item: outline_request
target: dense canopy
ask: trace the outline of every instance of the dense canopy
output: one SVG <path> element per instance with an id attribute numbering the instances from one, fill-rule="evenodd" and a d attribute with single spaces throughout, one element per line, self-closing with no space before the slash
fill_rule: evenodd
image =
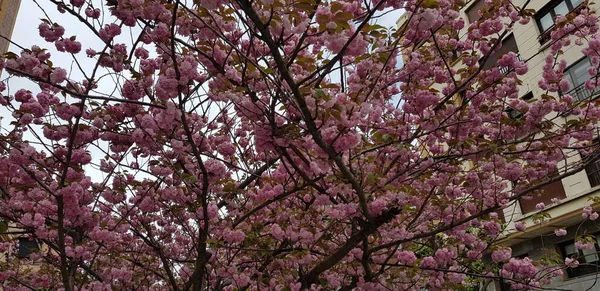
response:
<path id="1" fill-rule="evenodd" d="M 496 56 L 504 36 L 533 20 L 527 1 L 486 0 L 478 21 L 467 23 L 462 12 L 469 3 L 463 0 L 118 0 L 36 0 L 48 15 L 39 22 L 39 45 L 4 54 L 1 106 L 6 115 L 0 130 L 0 227 L 7 239 L 0 243 L 5 259 L 0 262 L 0 281 L 4 290 L 477 290 L 501 277 L 515 287 L 536 288 L 562 272 L 565 262 L 537 262 L 513 258 L 510 250 L 494 244 L 506 229 L 497 211 L 548 183 L 580 170 L 585 162 L 565 163 L 569 150 L 589 148 L 594 137 L 600 112 L 594 101 L 579 101 L 565 93 L 570 86 L 564 75 L 563 49 L 576 43 L 591 60 L 590 75 L 596 75 L 600 45 L 597 16 L 587 8 L 556 20 L 542 75 L 534 84 L 546 92 L 527 101 L 519 98 L 520 77 L 528 72 L 527 60 L 507 52 L 488 70 L 479 65 Z M 19 260 L 14 254 L 18 248 L 17 236 L 39 242 L 40 249 Z M 33 87 L 15 87 L 10 84 L 24 78 L 34 81 Z M 402 23 L 385 23 L 380 19 L 404 13 Z M 86 29 L 85 41 L 70 31 L 75 27 Z M 585 84 L 591 91 L 597 86 L 595 77 Z"/>

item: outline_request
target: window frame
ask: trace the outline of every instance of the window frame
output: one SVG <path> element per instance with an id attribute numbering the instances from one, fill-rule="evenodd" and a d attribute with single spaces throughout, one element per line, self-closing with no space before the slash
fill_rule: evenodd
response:
<path id="1" fill-rule="evenodd" d="M 521 212 L 524 215 L 538 211 L 536 206 L 539 202 L 548 205 L 552 202 L 552 199 L 556 198 L 562 201 L 567 198 L 565 189 L 562 183 L 562 178 L 557 180 L 549 183 L 541 187 L 530 195 L 526 196 L 532 196 L 528 199 L 521 197 L 518 199 Z M 551 178 L 559 176 L 558 167 L 556 170 L 547 176 Z"/>
<path id="2" fill-rule="evenodd" d="M 566 247 L 571 245 L 576 251 L 577 257 L 574 258 L 579 261 L 580 265 L 574 268 L 567 268 L 565 273 L 566 277 L 570 279 L 582 277 L 598 273 L 600 272 L 600 233 L 590 234 L 595 237 L 594 248 L 595 252 L 593 253 L 585 254 L 582 250 L 578 250 L 575 246 L 576 238 L 573 238 L 556 244 L 556 248 L 557 247 L 563 260 L 567 258 L 572 258 L 572 253 L 569 257 L 566 252 Z M 586 256 L 590 256 L 592 254 L 596 255 L 597 260 L 593 262 L 581 262 L 581 260 L 584 260 Z"/>
<path id="3" fill-rule="evenodd" d="M 550 2 L 536 13 L 534 17 L 536 22 L 536 25 L 538 29 L 540 34 L 538 38 L 540 44 L 543 44 L 550 40 L 550 32 L 554 30 L 556 24 L 555 20 L 557 15 L 554 9 L 562 3 L 566 4 L 568 10 L 567 14 L 573 13 L 577 13 L 578 10 L 583 8 L 587 2 L 583 1 L 575 7 L 573 5 L 573 0 L 556 0 Z M 548 14 L 550 14 L 553 24 L 548 28 L 544 30 L 542 24 L 541 19 Z"/>
<path id="4" fill-rule="evenodd" d="M 498 61 L 501 57 L 510 52 L 514 52 L 517 56 L 517 60 L 522 61 L 519 51 L 519 47 L 515 37 L 514 33 L 508 33 L 500 42 L 500 46 L 493 52 L 488 54 L 487 59 L 483 62 L 486 56 L 482 56 L 479 60 L 479 66 L 484 70 L 489 70 L 497 66 L 501 74 L 507 74 L 511 71 L 506 68 L 498 66 Z"/>
<path id="5" fill-rule="evenodd" d="M 587 99 L 592 98 L 600 93 L 600 88 L 596 88 L 593 90 L 588 90 L 585 86 L 585 82 L 590 79 L 599 76 L 592 76 L 588 74 L 588 69 L 593 66 L 589 57 L 585 56 L 570 64 L 563 72 L 563 75 L 569 82 L 571 86 L 567 92 L 559 92 L 560 95 L 570 94 L 576 102 L 582 101 Z M 577 77 L 571 71 L 584 62 L 587 62 L 588 66 L 584 68 L 586 79 L 579 84 L 575 84 L 576 78 L 574 80 L 573 76 Z"/>
<path id="6" fill-rule="evenodd" d="M 473 0 L 471 4 L 472 5 L 469 5 L 467 9 L 464 10 L 468 22 L 471 23 L 477 22 L 480 18 L 481 20 L 481 15 L 479 15 L 480 10 L 485 7 L 484 0 Z M 476 16 L 474 15 L 478 16 L 476 18 L 472 18 L 471 15 Z"/>
<path id="7" fill-rule="evenodd" d="M 36 239 L 27 237 L 19 237 L 18 240 L 18 246 L 16 254 L 17 258 L 22 259 L 27 258 L 31 253 L 39 251 L 41 247 L 39 243 Z"/>
<path id="8" fill-rule="evenodd" d="M 582 162 L 591 157 L 590 163 L 584 166 L 585 173 L 591 188 L 593 188 L 600 185 L 600 138 L 595 138 L 590 148 L 590 153 L 586 154 L 579 152 Z"/>

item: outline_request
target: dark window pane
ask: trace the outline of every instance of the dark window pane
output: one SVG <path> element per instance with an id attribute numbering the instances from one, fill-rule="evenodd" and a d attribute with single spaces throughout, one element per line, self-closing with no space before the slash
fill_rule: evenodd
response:
<path id="1" fill-rule="evenodd" d="M 542 17 L 540 19 L 540 25 L 541 25 L 540 29 L 542 32 L 547 30 L 551 28 L 554 24 L 554 22 L 551 14 L 549 12 Z"/>
<path id="2" fill-rule="evenodd" d="M 582 158 L 585 162 L 590 158 L 594 158 L 595 160 L 588 164 L 585 168 L 586 173 L 588 177 L 591 187 L 596 187 L 594 186 L 600 185 L 600 159 L 597 158 L 599 157 L 587 156 L 583 156 Z"/>
<path id="3" fill-rule="evenodd" d="M 569 10 L 569 9 L 566 3 L 563 1 L 554 8 L 555 15 L 564 15 L 568 14 Z"/>
<path id="4" fill-rule="evenodd" d="M 550 204 L 553 198 L 563 199 L 567 197 L 566 196 L 563 186 L 560 180 L 548 184 L 540 189 L 541 191 L 532 195 L 534 197 L 531 199 L 519 199 L 520 206 L 523 214 L 525 214 L 536 211 L 536 204 L 541 203 L 548 205 Z"/>
<path id="5" fill-rule="evenodd" d="M 584 58 L 573 65 L 566 70 L 564 74 L 565 78 L 569 81 L 570 85 L 570 91 L 567 92 L 567 94 L 571 94 L 575 100 L 583 100 L 588 98 L 595 94 L 596 90 L 589 90 L 585 88 L 585 83 L 590 77 L 588 70 L 591 64 L 588 58 Z"/>
<path id="6" fill-rule="evenodd" d="M 31 253 L 39 250 L 39 246 L 37 242 L 35 240 L 27 238 L 19 238 L 18 241 L 18 250 L 17 257 L 20 258 L 24 258 L 28 256 Z"/>
<path id="7" fill-rule="evenodd" d="M 497 65 L 498 59 L 504 55 L 509 52 L 513 52 L 518 53 L 518 48 L 515 40 L 513 35 L 511 34 L 503 40 L 500 47 L 494 52 L 488 58 L 483 66 L 483 69 L 488 70 Z"/>
<path id="8" fill-rule="evenodd" d="M 583 8 L 582 4 L 585 3 L 583 0 L 564 0 L 560 1 L 550 1 L 548 5 L 539 10 L 535 16 L 540 32 L 539 40 L 542 45 L 550 39 L 550 33 L 554 25 L 555 17 L 558 15 L 566 15 L 570 13 L 578 13 L 579 9 Z"/>
<path id="9" fill-rule="evenodd" d="M 479 12 L 485 5 L 485 1 L 483 0 L 479 0 L 477 3 L 468 8 L 466 12 L 468 19 L 470 23 L 476 22 L 481 16 Z"/>

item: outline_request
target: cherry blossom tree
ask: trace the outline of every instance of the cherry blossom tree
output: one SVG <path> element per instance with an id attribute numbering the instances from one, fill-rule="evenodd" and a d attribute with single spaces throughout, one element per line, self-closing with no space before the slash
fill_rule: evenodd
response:
<path id="1" fill-rule="evenodd" d="M 530 23 L 534 12 L 509 0 L 487 0 L 480 21 L 467 25 L 459 12 L 467 3 L 463 0 L 232 0 L 35 0 L 56 6 L 39 25 L 39 45 L 5 54 L 1 65 L 7 77 L 1 84 L 3 110 L 13 115 L 4 119 L 0 133 L 0 216 L 5 237 L 25 236 L 42 244 L 41 249 L 20 260 L 15 257 L 17 241 L 9 239 L 0 243 L 6 259 L 0 262 L 0 280 L 5 290 L 477 290 L 499 277 L 519 288 L 538 288 L 563 271 L 564 264 L 546 264 L 513 258 L 510 249 L 495 245 L 505 229 L 496 212 L 518 199 L 539 190 L 541 186 L 581 170 L 586 162 L 565 163 L 568 150 L 590 148 L 600 113 L 593 100 L 575 102 L 563 73 L 562 49 L 575 42 L 591 60 L 593 76 L 600 64 L 597 15 L 587 8 L 558 20 L 538 86 L 547 93 L 528 101 L 519 99 L 520 77 L 528 72 L 527 62 L 511 51 L 497 60 L 499 66 L 486 70 L 479 66 L 501 47 L 501 39 L 516 27 Z M 381 16 L 403 10 L 408 14 L 405 23 L 399 27 L 376 24 Z M 68 31 L 75 22 L 97 41 L 83 44 Z M 34 87 L 16 88 L 10 84 L 23 78 L 34 81 Z M 523 114 L 511 119 L 507 107 Z M 597 84 L 594 77 L 585 85 L 594 90 Z M 52 62 L 58 55 L 69 62 Z M 53 57 L 45 47 L 57 48 Z"/>

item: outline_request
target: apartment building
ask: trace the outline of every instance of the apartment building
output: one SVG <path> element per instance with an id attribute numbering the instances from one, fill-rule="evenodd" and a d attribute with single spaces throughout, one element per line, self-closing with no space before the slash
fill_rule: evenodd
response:
<path id="1" fill-rule="evenodd" d="M 499 213 L 499 217 L 506 223 L 506 230 L 497 244 L 512 247 L 514 257 L 528 257 L 535 261 L 539 261 L 552 257 L 563 262 L 566 257 L 577 257 L 580 263 L 579 267 L 565 270 L 562 277 L 554 278 L 550 287 L 559 290 L 585 290 L 600 291 L 600 224 L 582 218 L 582 209 L 589 204 L 592 197 L 600 197 L 600 159 L 587 166 L 584 170 L 543 187 L 541 193 L 530 199 L 521 199 Z M 518 25 L 502 39 L 502 48 L 493 53 L 482 66 L 487 69 L 497 65 L 497 59 L 509 51 L 517 53 L 521 59 L 526 60 L 530 71 L 519 78 L 523 81 L 518 94 L 525 100 L 538 97 L 546 93 L 537 86 L 543 72 L 544 60 L 550 49 L 550 33 L 554 28 L 556 15 L 576 14 L 584 8 L 600 11 L 600 5 L 584 0 L 537 0 L 533 1 L 513 0 L 514 5 L 521 6 L 528 1 L 527 8 L 535 10 L 534 20 L 525 25 Z M 600 97 L 600 90 L 594 91 L 587 90 L 584 85 L 590 77 L 587 69 L 591 66 L 590 60 L 584 56 L 579 45 L 564 49 L 564 57 L 569 64 L 563 73 L 571 84 L 569 92 L 562 92 L 571 95 L 577 100 Z M 469 0 L 461 11 L 461 15 L 467 23 L 472 23 L 481 17 L 480 11 L 485 5 L 484 0 Z M 575 238 L 585 235 L 596 237 L 594 249 L 581 251 L 575 248 Z M 541 223 L 534 222 L 535 214 L 540 212 L 535 206 L 542 201 L 548 206 L 543 210 L 552 217 Z M 494 282 L 486 289 L 490 291 L 504 291 L 513 290 L 507 282 Z M 565 163 L 575 163 L 586 157 L 577 152 L 573 152 Z M 566 229 L 568 234 L 564 236 L 555 236 L 554 231 L 558 229 Z M 397 23 L 400 27 L 406 23 L 408 15 L 404 14 Z M 526 226 L 525 231 L 517 231 L 514 225 L 518 222 Z M 509 116 L 518 117 L 519 111 L 509 112 Z M 466 30 L 457 32 L 457 37 L 466 34 Z M 558 199 L 560 203 L 552 203 L 552 199 Z M 455 56 L 453 67 L 460 56 Z"/>
<path id="2" fill-rule="evenodd" d="M 10 43 L 6 38 L 10 39 L 12 35 L 20 5 L 21 0 L 0 0 L 0 37 L 0 54 L 7 52 L 9 47 Z"/>

